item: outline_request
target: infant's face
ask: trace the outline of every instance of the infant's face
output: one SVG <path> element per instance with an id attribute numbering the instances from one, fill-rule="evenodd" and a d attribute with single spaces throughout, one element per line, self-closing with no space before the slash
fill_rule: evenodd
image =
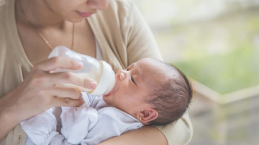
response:
<path id="1" fill-rule="evenodd" d="M 142 59 L 131 65 L 126 69 L 128 70 L 119 70 L 116 74 L 116 83 L 114 88 L 111 92 L 106 95 L 103 96 L 104 101 L 109 105 L 117 108 L 134 116 L 135 113 L 142 110 L 151 105 L 146 102 L 148 95 L 148 85 L 144 83 L 144 79 L 150 79 L 156 79 L 151 77 L 154 70 L 157 66 L 154 65 L 150 59 Z"/>

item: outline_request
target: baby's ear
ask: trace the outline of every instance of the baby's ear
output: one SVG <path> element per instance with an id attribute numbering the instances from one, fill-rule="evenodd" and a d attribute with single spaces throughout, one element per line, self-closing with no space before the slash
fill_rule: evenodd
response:
<path id="1" fill-rule="evenodd" d="M 142 111 L 140 111 L 139 116 L 139 122 L 140 120 L 143 124 L 148 125 L 149 122 L 154 120 L 158 117 L 158 113 L 157 110 L 156 110 L 152 108 L 148 108 Z"/>

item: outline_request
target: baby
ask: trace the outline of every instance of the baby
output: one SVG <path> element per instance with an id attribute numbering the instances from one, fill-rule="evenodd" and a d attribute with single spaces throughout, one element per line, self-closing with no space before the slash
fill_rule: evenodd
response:
<path id="1" fill-rule="evenodd" d="M 192 91 L 190 83 L 184 74 L 175 67 L 158 60 L 150 58 L 144 58 L 132 64 L 125 70 L 121 70 L 116 73 L 116 84 L 112 91 L 105 95 L 101 96 L 93 96 L 86 93 L 82 93 L 85 104 L 79 107 L 62 107 L 61 119 L 62 125 L 61 131 L 62 135 L 56 132 L 56 120 L 50 109 L 42 113 L 20 123 L 28 136 L 26 144 L 74 144 L 95 145 L 107 139 L 121 134 L 128 131 L 142 127 L 144 125 L 165 125 L 173 122 L 179 119 L 186 111 L 192 98 Z"/>

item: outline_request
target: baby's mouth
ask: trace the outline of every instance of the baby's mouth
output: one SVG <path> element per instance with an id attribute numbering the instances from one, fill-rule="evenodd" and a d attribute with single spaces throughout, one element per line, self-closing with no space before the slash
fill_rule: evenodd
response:
<path id="1" fill-rule="evenodd" d="M 117 82 L 116 83 L 114 87 L 111 91 L 106 94 L 102 95 L 105 97 L 109 96 L 110 95 L 116 91 L 118 89 Z"/>
<path id="2" fill-rule="evenodd" d="M 110 91 L 109 93 L 102 95 L 105 97 L 109 96 L 113 91 Z"/>

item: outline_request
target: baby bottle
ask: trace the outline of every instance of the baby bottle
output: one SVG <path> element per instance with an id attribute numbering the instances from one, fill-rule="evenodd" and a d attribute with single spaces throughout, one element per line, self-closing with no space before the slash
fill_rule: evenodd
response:
<path id="1" fill-rule="evenodd" d="M 48 58 L 54 57 L 57 56 L 62 56 L 71 58 L 79 61 L 83 63 L 83 67 L 79 70 L 58 69 L 55 70 L 50 73 L 61 72 L 72 72 L 83 78 L 86 78 L 94 80 L 97 82 L 97 86 L 94 90 L 86 88 L 80 86 L 76 86 L 71 84 L 64 84 L 62 85 L 72 86 L 77 88 L 82 92 L 87 92 L 93 95 L 101 95 L 109 93 L 113 88 L 115 84 L 115 76 L 114 72 L 109 64 L 104 61 L 99 61 L 92 57 L 86 55 L 80 54 L 71 50 L 64 46 L 57 46 L 57 47 L 53 49 Z"/>

